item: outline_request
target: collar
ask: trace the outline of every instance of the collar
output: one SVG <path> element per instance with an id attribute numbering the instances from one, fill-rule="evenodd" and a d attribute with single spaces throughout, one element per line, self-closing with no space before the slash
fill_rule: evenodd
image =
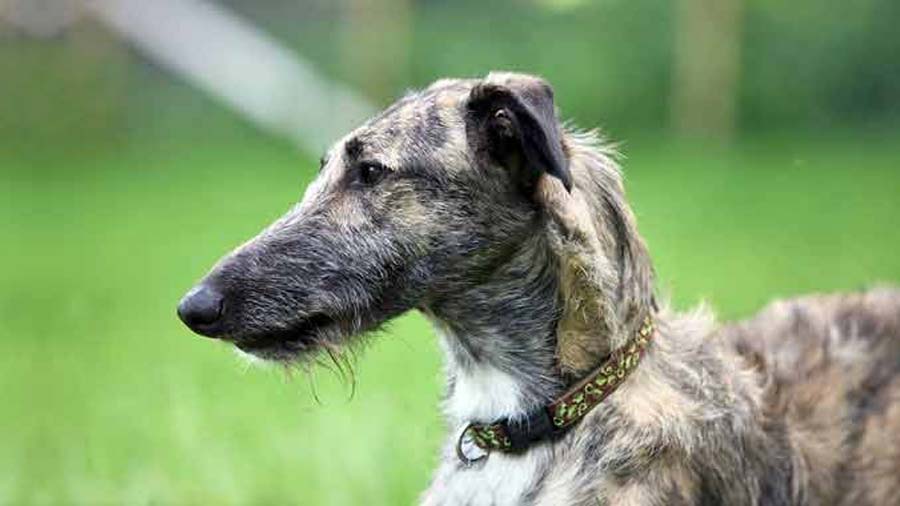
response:
<path id="1" fill-rule="evenodd" d="M 521 452 L 533 443 L 558 437 L 574 425 L 618 388 L 636 367 L 644 355 L 654 332 L 653 320 L 648 315 L 643 322 L 636 335 L 623 347 L 615 351 L 598 367 L 551 403 L 528 413 L 522 418 L 504 418 L 488 424 L 471 423 L 463 430 L 456 445 L 457 455 L 463 463 L 470 464 L 487 457 L 490 451 Z M 465 438 L 483 451 L 478 457 L 470 458 L 462 449 Z"/>

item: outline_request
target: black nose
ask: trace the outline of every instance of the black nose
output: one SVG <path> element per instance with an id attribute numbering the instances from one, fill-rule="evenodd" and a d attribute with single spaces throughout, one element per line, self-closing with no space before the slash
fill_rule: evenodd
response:
<path id="1" fill-rule="evenodd" d="M 213 336 L 213 325 L 221 318 L 222 314 L 224 297 L 211 287 L 202 284 L 195 287 L 187 293 L 178 305 L 177 313 L 181 320 L 194 331 L 202 335 Z"/>

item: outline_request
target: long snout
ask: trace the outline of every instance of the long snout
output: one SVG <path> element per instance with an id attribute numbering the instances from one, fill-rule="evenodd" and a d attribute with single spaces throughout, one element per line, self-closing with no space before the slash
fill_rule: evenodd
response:
<path id="1" fill-rule="evenodd" d="M 364 234 L 355 228 L 337 226 L 331 214 L 309 211 L 304 216 L 293 210 L 254 238 L 224 256 L 178 303 L 177 313 L 182 322 L 197 334 L 226 341 L 243 350 L 263 356 L 292 357 L 326 340 L 333 342 L 366 330 L 406 309 L 407 298 L 385 300 L 380 295 L 397 283 L 398 277 L 389 279 L 383 274 L 407 263 L 402 253 L 411 249 L 397 247 L 389 234 Z M 364 303 L 373 304 L 372 308 L 361 309 Z"/>

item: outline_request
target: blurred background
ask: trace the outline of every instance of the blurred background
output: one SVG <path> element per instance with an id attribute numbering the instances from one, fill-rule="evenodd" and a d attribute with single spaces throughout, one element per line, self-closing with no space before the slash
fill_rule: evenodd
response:
<path id="1" fill-rule="evenodd" d="M 707 299 L 724 320 L 748 316 L 771 298 L 900 281 L 900 91 L 900 1 L 860 0 L 839 6 L 816 0 L 503 0 L 494 2 L 423 0 L 0 0 L 0 504 L 410 504 L 427 485 L 442 437 L 440 359 L 433 334 L 419 315 L 403 317 L 369 347 L 356 363 L 356 387 L 325 368 L 307 374 L 249 368 L 225 346 L 191 335 L 175 318 L 175 303 L 217 258 L 289 208 L 313 176 L 322 147 L 404 92 L 444 76 L 481 76 L 495 68 L 542 74 L 554 85 L 562 115 L 583 127 L 599 127 L 622 146 L 629 195 L 656 262 L 661 289 L 681 309 Z"/>

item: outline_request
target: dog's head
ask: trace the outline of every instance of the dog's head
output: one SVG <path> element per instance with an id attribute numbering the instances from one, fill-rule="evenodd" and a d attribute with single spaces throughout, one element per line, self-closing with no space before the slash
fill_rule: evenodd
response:
<path id="1" fill-rule="evenodd" d="M 410 308 L 423 308 L 466 286 L 479 283 L 547 220 L 541 210 L 548 200 L 565 198 L 574 182 L 561 126 L 556 117 L 551 87 L 536 77 L 514 74 L 492 74 L 482 80 L 440 80 L 423 91 L 406 96 L 338 142 L 322 157 L 320 174 L 308 188 L 301 202 L 253 239 L 223 258 L 179 304 L 179 317 L 199 334 L 230 340 L 242 350 L 269 359 L 290 360 L 323 347 L 341 345 L 353 336 L 367 332 Z"/>

